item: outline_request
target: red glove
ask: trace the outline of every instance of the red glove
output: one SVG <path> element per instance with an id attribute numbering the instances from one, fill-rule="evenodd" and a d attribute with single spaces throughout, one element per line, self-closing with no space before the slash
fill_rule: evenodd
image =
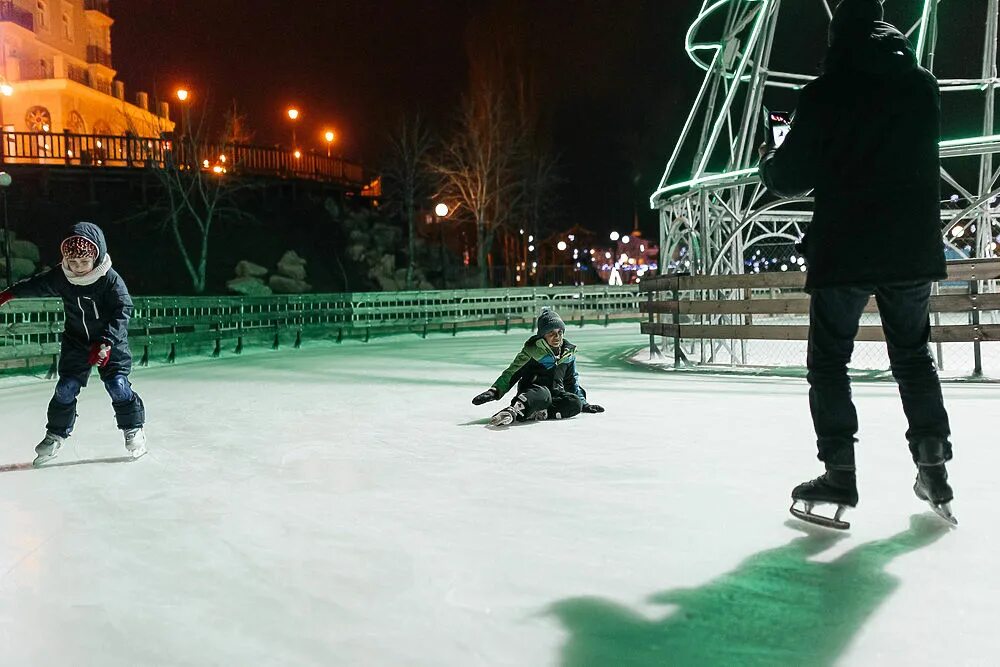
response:
<path id="1" fill-rule="evenodd" d="M 0 293 L 0 308 L 7 302 L 15 298 L 13 294 L 10 290 L 5 290 Z"/>
<path id="2" fill-rule="evenodd" d="M 110 359 L 110 355 L 111 347 L 107 344 L 103 342 L 96 342 L 92 344 L 88 360 L 88 364 L 92 366 L 96 365 L 100 367 L 103 367 L 107 365 Z"/>

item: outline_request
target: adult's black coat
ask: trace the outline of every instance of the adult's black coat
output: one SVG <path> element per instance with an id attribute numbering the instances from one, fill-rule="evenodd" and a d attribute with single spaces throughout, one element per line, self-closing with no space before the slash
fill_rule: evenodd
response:
<path id="1" fill-rule="evenodd" d="M 72 227 L 71 236 L 81 236 L 95 243 L 99 250 L 96 270 L 104 274 L 90 285 L 73 285 L 59 266 L 13 285 L 10 290 L 16 298 L 37 297 L 61 297 L 64 305 L 65 319 L 59 370 L 61 375 L 76 375 L 90 368 L 87 361 L 91 346 L 100 341 L 111 346 L 111 355 L 107 366 L 101 369 L 101 377 L 119 374 L 128 375 L 132 366 L 132 358 L 127 339 L 128 322 L 133 310 L 133 304 L 124 281 L 113 268 L 101 267 L 110 264 L 105 238 L 101 229 L 90 223 L 78 223 Z"/>
<path id="2" fill-rule="evenodd" d="M 875 22 L 870 29 L 840 40 L 829 50 L 824 74 L 803 88 L 793 125 L 782 146 L 764 156 L 760 168 L 762 179 L 770 191 L 785 198 L 814 190 L 815 210 L 801 245 L 808 264 L 807 289 L 833 286 L 875 284 L 914 280 L 936 280 L 946 276 L 940 218 L 940 97 L 938 83 L 932 74 L 919 66 L 907 39 L 888 23 Z"/>

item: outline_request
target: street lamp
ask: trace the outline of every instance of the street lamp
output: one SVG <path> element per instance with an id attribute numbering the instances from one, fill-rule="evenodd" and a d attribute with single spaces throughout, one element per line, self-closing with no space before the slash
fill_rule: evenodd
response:
<path id="1" fill-rule="evenodd" d="M 12 85 L 4 77 L 0 77 L 0 94 L 4 97 L 11 97 L 14 91 Z M 3 144 L 0 148 L 0 155 L 5 155 L 10 142 L 9 136 L 5 133 L 3 139 Z M 5 125 L 2 102 L 0 102 L 0 129 L 2 129 Z"/>
<path id="2" fill-rule="evenodd" d="M 182 139 L 184 138 L 186 131 L 186 124 L 185 117 L 188 111 L 187 103 L 190 97 L 190 91 L 184 87 L 176 89 L 175 96 L 181 104 L 180 117 L 180 134 Z"/>
<path id="3" fill-rule="evenodd" d="M 292 124 L 292 147 L 293 149 L 297 148 L 296 131 L 296 122 L 300 115 L 300 111 L 294 107 L 287 108 L 287 115 Z"/>
<path id="4" fill-rule="evenodd" d="M 331 130 L 327 130 L 324 135 L 324 137 L 327 143 L 327 157 L 330 158 L 331 156 L 331 144 L 335 141 L 336 137 L 335 133 Z"/>
<path id="5" fill-rule="evenodd" d="M 442 288 L 447 290 L 447 277 L 445 255 L 445 249 L 443 229 L 443 219 L 449 216 L 453 211 L 446 203 L 440 202 L 435 205 L 434 212 L 438 226 L 439 234 L 439 255 L 441 268 L 442 282 Z"/>
<path id="6" fill-rule="evenodd" d="M 13 278 L 10 231 L 8 225 L 7 202 L 7 189 L 13 181 L 7 172 L 0 172 L 0 197 L 2 197 L 2 212 L 3 230 L 5 254 L 6 283 L 8 288 L 13 284 Z"/>

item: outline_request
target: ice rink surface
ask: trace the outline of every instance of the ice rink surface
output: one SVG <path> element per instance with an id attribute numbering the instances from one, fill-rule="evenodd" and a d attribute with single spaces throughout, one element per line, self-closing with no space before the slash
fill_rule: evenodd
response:
<path id="1" fill-rule="evenodd" d="M 135 463 L 115 461 L 125 453 L 107 397 L 96 380 L 82 395 L 78 428 L 51 469 L 29 469 L 53 383 L 25 377 L 0 381 L 0 651 L 3 665 L 348 665 L 352 666 L 873 665 L 996 665 L 999 609 L 997 385 L 946 385 L 956 453 L 951 469 L 960 528 L 951 531 L 912 496 L 912 466 L 894 384 L 855 384 L 862 427 L 858 452 L 861 505 L 847 516 L 854 526 L 847 534 L 803 527 L 787 514 L 791 486 L 818 474 L 804 380 L 705 376 L 643 370 L 623 361 L 644 344 L 636 325 L 571 329 L 566 336 L 580 346 L 581 382 L 607 413 L 491 431 L 483 423 L 502 403 L 473 407 L 470 398 L 490 385 L 527 336 L 527 331 L 321 344 L 139 370 L 132 378 L 148 409 L 149 455 Z"/>

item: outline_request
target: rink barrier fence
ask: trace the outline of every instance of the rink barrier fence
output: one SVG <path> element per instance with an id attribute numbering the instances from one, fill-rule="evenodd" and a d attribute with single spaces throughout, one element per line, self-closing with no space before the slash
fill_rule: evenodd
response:
<path id="1" fill-rule="evenodd" d="M 238 355 L 246 345 L 266 344 L 275 349 L 288 344 L 298 349 L 304 339 L 360 339 L 366 342 L 374 336 L 408 332 L 426 337 L 433 332 L 454 335 L 463 330 L 531 328 L 543 305 L 554 308 L 570 326 L 639 320 L 639 293 L 634 286 L 584 286 L 405 292 L 382 292 L 246 297 L 135 297 L 135 311 L 129 325 L 129 342 L 138 366 L 159 358 L 171 364 L 180 353 L 220 355 L 229 350 Z M 56 373 L 64 309 L 61 299 L 17 299 L 0 308 L 0 370 L 48 367 L 50 376 Z"/>
<path id="2" fill-rule="evenodd" d="M 745 363 L 745 348 L 741 349 L 739 342 L 753 340 L 807 341 L 809 328 L 807 318 L 800 324 L 788 324 L 785 315 L 808 315 L 810 300 L 805 292 L 806 272 L 785 272 L 737 275 L 698 275 L 676 274 L 647 279 L 638 288 L 645 297 L 639 308 L 646 315 L 640 331 L 649 335 L 650 357 L 662 356 L 656 341 L 657 336 L 672 340 L 674 368 L 693 364 L 683 350 L 682 341 L 695 342 L 703 350 L 708 348 L 710 360 L 717 346 L 727 347 L 731 365 L 739 365 L 740 358 Z M 983 314 L 1000 311 L 1000 297 L 996 282 L 1000 277 L 1000 259 L 948 261 L 948 278 L 935 284 L 930 302 L 932 316 L 931 341 L 937 345 L 939 358 L 941 343 L 967 343 L 971 345 L 974 359 L 973 376 L 983 376 L 982 343 L 1000 341 L 1000 324 L 983 322 Z M 881 326 L 860 326 L 856 341 L 881 342 L 885 340 Z M 940 323 L 942 313 L 964 317 L 966 323 Z M 878 314 L 875 298 L 871 298 L 865 309 L 866 313 Z M 770 324 L 754 320 L 754 316 L 779 322 Z"/>

